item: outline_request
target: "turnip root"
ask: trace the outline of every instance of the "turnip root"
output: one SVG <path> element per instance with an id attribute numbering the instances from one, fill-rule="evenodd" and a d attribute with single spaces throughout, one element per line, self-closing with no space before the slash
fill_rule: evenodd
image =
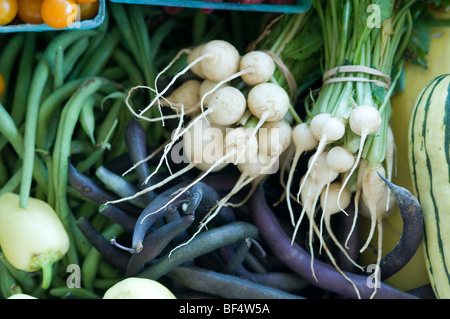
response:
<path id="1" fill-rule="evenodd" d="M 389 197 L 388 186 L 378 175 L 385 176 L 385 168 L 380 164 L 375 164 L 367 163 L 363 168 L 361 172 L 362 176 L 362 180 L 361 184 L 362 192 L 361 191 L 362 198 L 370 214 L 371 224 L 368 237 L 365 243 L 360 250 L 362 253 L 368 246 L 373 236 L 376 226 L 378 229 L 378 249 L 376 267 L 374 274 L 375 279 L 374 292 L 375 294 L 378 285 L 379 271 L 379 267 L 382 256 L 382 221 L 383 217 L 386 213 L 386 205 L 387 197 Z M 383 196 L 385 200 L 383 201 Z"/>
<path id="2" fill-rule="evenodd" d="M 309 244 L 311 252 L 311 269 L 314 273 L 313 261 L 314 257 L 313 247 L 314 219 L 317 208 L 317 203 L 324 187 L 328 185 L 337 178 L 338 174 L 337 172 L 330 169 L 327 164 L 326 157 L 326 152 L 323 152 L 317 156 L 317 160 L 315 157 L 310 158 L 308 165 L 309 167 L 310 174 L 302 176 L 301 184 L 305 186 L 300 195 L 301 197 L 302 211 L 295 227 L 291 243 L 293 244 L 302 220 L 306 212 L 306 214 L 309 220 Z"/>
<path id="3" fill-rule="evenodd" d="M 346 250 L 339 241 L 336 237 L 332 229 L 331 224 L 331 216 L 341 212 L 341 207 L 346 207 L 350 204 L 352 195 L 350 190 L 347 187 L 341 192 L 342 183 L 339 180 L 330 184 L 329 187 L 323 189 L 320 198 L 320 202 L 322 210 L 322 218 L 321 222 L 323 222 L 328 233 L 337 247 L 341 250 L 346 258 L 354 265 L 362 270 L 364 269 L 354 261 L 348 254 Z M 340 201 L 338 204 L 338 194 L 341 193 Z"/>
<path id="4" fill-rule="evenodd" d="M 311 170 L 315 167 L 315 163 L 322 154 L 325 148 L 325 146 L 331 142 L 337 141 L 343 137 L 345 133 L 345 124 L 342 118 L 332 116 L 328 113 L 320 113 L 312 118 L 310 124 L 311 133 L 319 142 L 315 153 L 311 159 L 312 164 L 308 166 L 308 169 L 305 175 L 307 178 L 310 173 L 311 175 Z M 298 200 L 304 186 L 304 182 L 308 179 L 303 179 L 298 191 L 297 198 Z"/>
<path id="5" fill-rule="evenodd" d="M 242 80 L 248 85 L 253 86 L 263 83 L 268 82 L 274 74 L 275 68 L 275 63 L 270 55 L 262 51 L 250 51 L 244 55 L 241 59 L 240 64 L 240 70 L 243 71 L 248 70 L 241 75 Z"/>
<path id="6" fill-rule="evenodd" d="M 358 153 L 354 164 L 343 184 L 345 186 L 348 182 L 351 176 L 358 166 L 362 155 L 363 149 L 366 139 L 368 135 L 375 134 L 381 126 L 382 121 L 380 113 L 375 107 L 368 105 L 362 105 L 354 108 L 350 115 L 349 120 L 349 125 L 351 130 L 356 134 L 361 137 L 360 142 Z"/>
<path id="7" fill-rule="evenodd" d="M 288 95 L 284 89 L 278 85 L 273 83 L 262 83 L 255 86 L 249 91 L 247 99 L 249 110 L 262 122 L 260 126 L 265 122 L 274 122 L 282 120 L 288 111 L 290 104 L 290 100 Z"/>
<path id="8" fill-rule="evenodd" d="M 155 88 L 156 95 L 146 108 L 144 108 L 138 115 L 139 118 L 152 107 L 169 89 L 178 78 L 196 65 L 199 65 L 201 69 L 200 73 L 207 79 L 218 82 L 225 80 L 237 72 L 239 68 L 240 58 L 239 52 L 237 50 L 233 45 L 226 41 L 220 40 L 212 40 L 201 46 L 199 52 L 195 51 L 194 55 L 189 58 L 189 60 L 194 59 L 186 67 L 174 76 L 169 84 L 160 92 Z M 193 52 L 190 50 L 183 50 L 180 52 Z"/>
<path id="9" fill-rule="evenodd" d="M 305 152 L 314 149 L 318 145 L 318 141 L 312 134 L 309 126 L 305 123 L 300 123 L 293 128 L 292 135 L 292 140 L 295 147 L 295 150 L 293 158 L 286 185 L 286 200 L 289 212 L 292 225 L 295 226 L 294 216 L 293 212 L 291 199 L 290 195 L 290 191 L 294 172 L 301 155 Z"/>
<path id="10" fill-rule="evenodd" d="M 281 120 L 276 122 L 269 122 L 265 123 L 260 127 L 258 135 L 258 140 L 259 150 L 266 155 L 271 156 L 279 156 L 288 148 L 291 143 L 292 139 L 292 127 L 286 120 Z"/>
<path id="11" fill-rule="evenodd" d="M 249 91 L 247 98 L 247 105 L 252 114 L 256 116 L 259 120 L 254 129 L 254 134 L 255 136 L 259 129 L 265 122 L 277 122 L 283 120 L 289 109 L 290 105 L 290 98 L 284 89 L 280 86 L 276 84 L 267 82 L 268 83 L 262 83 L 255 86 Z"/>

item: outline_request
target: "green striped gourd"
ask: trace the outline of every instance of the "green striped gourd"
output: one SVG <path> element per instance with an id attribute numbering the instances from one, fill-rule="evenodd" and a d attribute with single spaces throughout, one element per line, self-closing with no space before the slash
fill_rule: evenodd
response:
<path id="1" fill-rule="evenodd" d="M 450 155 L 450 74 L 445 74 L 435 78 L 426 85 L 418 96 L 411 116 L 409 130 L 409 146 L 408 150 L 409 162 L 412 178 L 412 191 L 418 199 L 422 207 L 424 216 L 424 246 L 428 272 L 433 289 L 437 298 L 450 298 Z"/>

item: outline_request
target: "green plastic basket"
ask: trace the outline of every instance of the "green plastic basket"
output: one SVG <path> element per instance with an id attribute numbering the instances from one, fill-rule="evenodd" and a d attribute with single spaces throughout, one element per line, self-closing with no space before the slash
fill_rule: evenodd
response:
<path id="1" fill-rule="evenodd" d="M 66 28 L 58 29 L 53 28 L 45 24 L 22 24 L 12 25 L 0 26 L 0 33 L 26 32 L 34 32 L 51 31 L 74 30 L 81 30 L 92 29 L 97 27 L 104 21 L 105 17 L 105 0 L 99 0 L 99 7 L 97 15 L 91 19 L 80 21 L 75 21 L 73 24 Z"/>
<path id="2" fill-rule="evenodd" d="M 188 0 L 133 0 L 135 1 L 127 0 L 110 0 L 111 2 L 131 4 L 139 4 L 152 5 L 178 7 L 199 8 L 209 9 L 226 10 L 250 11 L 288 13 L 302 13 L 309 10 L 311 6 L 311 0 L 296 0 L 293 5 L 275 4 L 264 3 L 258 4 L 248 4 L 229 2 L 216 2 L 210 1 Z"/>

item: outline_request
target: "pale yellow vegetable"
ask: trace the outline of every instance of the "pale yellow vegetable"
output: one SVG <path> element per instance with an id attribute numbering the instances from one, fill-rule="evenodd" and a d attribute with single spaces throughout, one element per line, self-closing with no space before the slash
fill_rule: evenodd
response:
<path id="1" fill-rule="evenodd" d="M 65 255 L 69 248 L 69 239 L 66 231 L 62 223 L 51 206 L 41 200 L 34 198 L 30 198 L 26 209 L 19 207 L 19 195 L 12 193 L 5 193 L 0 196 L 0 246 L 7 260 L 16 268 L 24 271 L 31 272 L 42 270 L 43 277 L 41 286 L 45 289 L 49 287 L 51 281 L 52 271 L 52 264 L 60 259 Z"/>
<path id="2" fill-rule="evenodd" d="M 130 277 L 120 281 L 108 289 L 104 294 L 103 299 L 176 299 L 175 295 L 167 288 L 163 285 L 157 281 L 149 279 L 143 278 L 134 277 Z"/>
<path id="3" fill-rule="evenodd" d="M 8 299 L 38 299 L 35 297 L 27 294 L 21 293 L 17 293 L 19 294 L 15 294 L 7 298 Z"/>

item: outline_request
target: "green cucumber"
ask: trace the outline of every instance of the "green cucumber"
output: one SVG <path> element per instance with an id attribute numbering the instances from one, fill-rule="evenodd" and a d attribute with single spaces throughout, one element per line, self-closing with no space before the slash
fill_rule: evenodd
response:
<path id="1" fill-rule="evenodd" d="M 426 262 L 431 284 L 437 298 L 445 299 L 450 298 L 450 155 L 450 74 L 444 74 L 435 78 L 424 87 L 418 96 L 411 117 L 409 127 L 409 138 L 408 155 L 413 187 L 412 191 L 421 204 L 424 216 L 424 245 Z"/>

